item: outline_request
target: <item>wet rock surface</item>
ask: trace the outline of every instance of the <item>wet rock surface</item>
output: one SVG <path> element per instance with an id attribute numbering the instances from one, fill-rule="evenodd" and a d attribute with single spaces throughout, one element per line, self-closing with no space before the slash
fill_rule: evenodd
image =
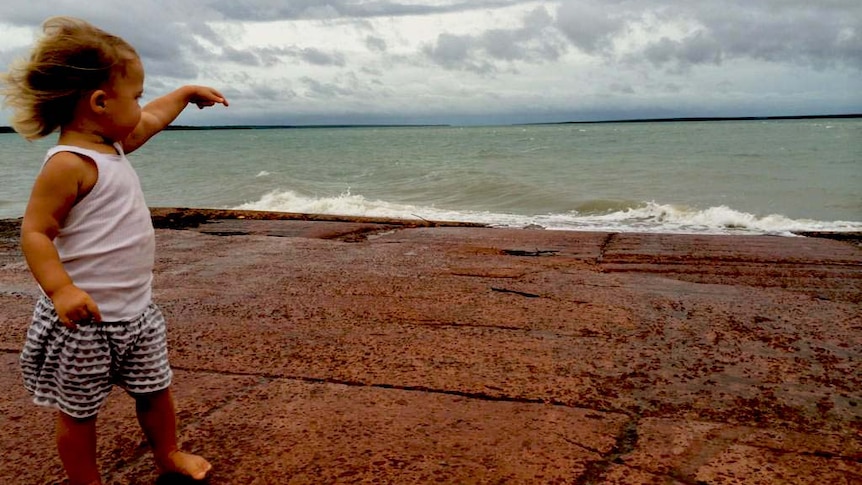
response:
<path id="1" fill-rule="evenodd" d="M 473 225 L 225 211 L 155 209 L 158 246 L 154 296 L 167 316 L 182 445 L 214 462 L 210 484 L 285 483 L 563 483 L 583 484 L 862 483 L 862 250 L 855 241 L 812 237 L 652 235 L 493 229 Z M 21 385 L 17 359 L 37 291 L 17 246 L 17 221 L 2 221 L 0 228 L 0 373 L 1 483 L 52 483 L 64 477 L 54 449 L 52 412 L 33 406 Z M 100 462 L 107 483 L 182 483 L 171 477 L 158 478 L 136 423 L 131 399 L 115 389 L 99 418 Z"/>

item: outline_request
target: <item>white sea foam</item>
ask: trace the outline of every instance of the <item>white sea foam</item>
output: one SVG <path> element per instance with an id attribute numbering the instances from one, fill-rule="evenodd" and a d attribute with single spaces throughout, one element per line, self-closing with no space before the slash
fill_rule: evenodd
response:
<path id="1" fill-rule="evenodd" d="M 581 214 L 577 212 L 531 215 L 496 213 L 485 211 L 450 210 L 429 206 L 421 206 L 368 199 L 348 191 L 336 197 L 306 197 L 291 191 L 276 190 L 266 194 L 258 200 L 234 207 L 238 209 L 353 216 L 469 222 L 481 223 L 496 227 L 513 227 L 540 226 L 548 229 L 594 231 L 726 234 L 766 234 L 791 236 L 794 232 L 811 231 L 862 232 L 862 222 L 793 219 L 777 214 L 759 216 L 722 206 L 698 209 L 651 202 L 599 215 Z"/>
<path id="2" fill-rule="evenodd" d="M 862 231 L 862 222 L 800 220 L 792 219 L 779 214 L 760 216 L 735 210 L 725 206 L 710 207 L 706 209 L 698 209 L 650 202 L 638 207 L 596 216 L 582 216 L 571 214 L 577 225 L 584 224 L 596 229 L 625 231 L 674 232 L 713 233 L 729 234 L 738 233 L 749 233 L 790 235 L 794 232 L 807 231 Z M 564 218 L 560 221 L 563 226 L 568 222 Z"/>

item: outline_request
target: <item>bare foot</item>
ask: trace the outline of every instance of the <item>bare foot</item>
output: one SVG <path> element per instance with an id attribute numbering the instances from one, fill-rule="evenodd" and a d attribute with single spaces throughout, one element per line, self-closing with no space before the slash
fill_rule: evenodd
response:
<path id="1" fill-rule="evenodd" d="M 200 456 L 180 451 L 173 451 L 163 460 L 157 460 L 157 464 L 162 472 L 175 473 L 187 476 L 195 480 L 203 480 L 212 467 L 212 465 Z"/>

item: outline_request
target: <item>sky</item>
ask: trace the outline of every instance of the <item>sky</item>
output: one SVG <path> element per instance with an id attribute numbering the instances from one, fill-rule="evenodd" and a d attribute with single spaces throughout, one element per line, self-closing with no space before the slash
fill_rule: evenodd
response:
<path id="1" fill-rule="evenodd" d="M 475 0 L 396 1 L 382 0 L 140 0 L 132 3 L 109 0 L 6 0 L 0 16 L 0 72 L 14 59 L 26 56 L 45 18 L 55 15 L 75 15 L 125 39 L 137 49 L 147 72 L 144 102 L 185 84 L 205 84 L 219 89 L 232 104 L 227 109 L 186 110 L 176 123 L 193 125 L 420 124 L 499 124 L 681 117 L 814 115 L 862 113 L 862 0 L 561 0 L 553 1 Z"/>

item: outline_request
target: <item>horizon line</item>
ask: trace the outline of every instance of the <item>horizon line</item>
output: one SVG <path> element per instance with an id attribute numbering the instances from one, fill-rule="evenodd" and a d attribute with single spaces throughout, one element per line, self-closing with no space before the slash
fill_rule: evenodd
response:
<path id="1" fill-rule="evenodd" d="M 647 118 L 630 118 L 602 120 L 533 122 L 490 124 L 486 126 L 524 126 L 578 124 L 633 123 L 694 122 L 728 121 L 800 120 L 805 119 L 845 119 L 862 118 L 862 113 L 852 113 L 848 114 L 792 115 L 764 116 L 726 116 Z M 361 128 L 432 127 L 450 127 L 463 125 L 447 123 L 334 123 L 330 124 L 271 124 L 201 125 L 170 125 L 165 128 L 166 131 L 175 130 L 216 130 L 239 129 L 303 129 L 326 128 Z M 0 133 L 15 133 L 14 129 L 9 126 L 0 126 Z"/>

